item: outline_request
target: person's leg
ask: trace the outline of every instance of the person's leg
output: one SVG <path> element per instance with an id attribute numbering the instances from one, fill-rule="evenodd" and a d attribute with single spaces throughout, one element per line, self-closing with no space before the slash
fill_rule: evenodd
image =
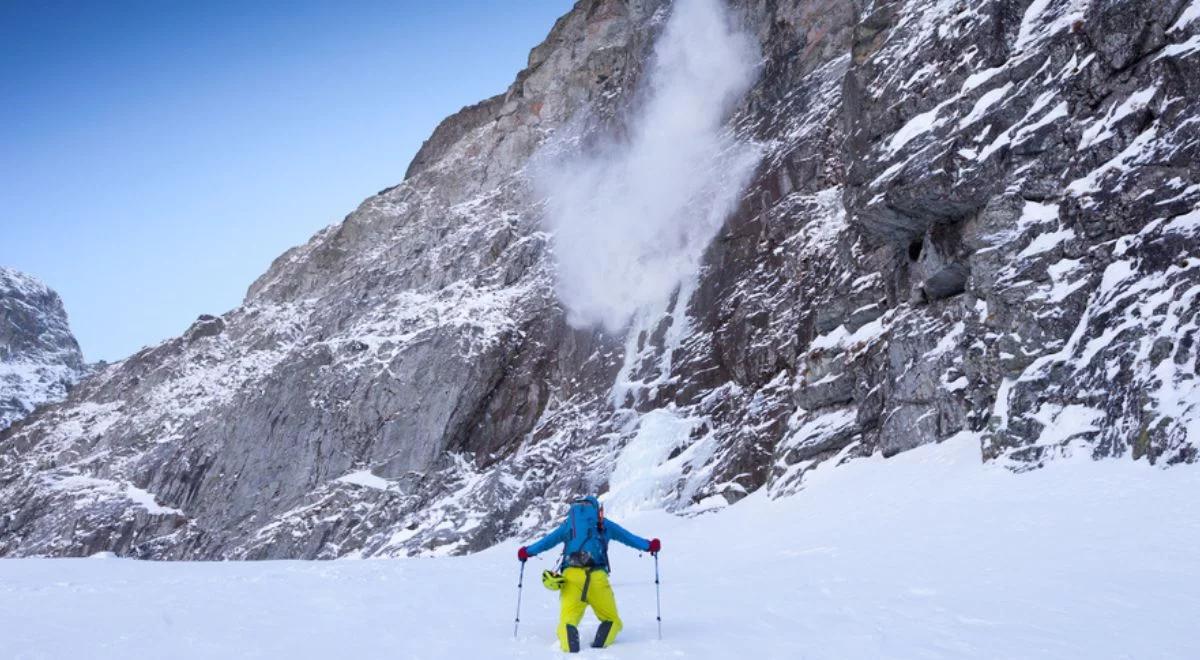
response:
<path id="1" fill-rule="evenodd" d="M 585 612 L 587 604 L 582 600 L 582 593 L 585 575 L 581 568 L 566 568 L 563 573 L 564 583 L 560 593 L 560 620 L 557 631 L 561 649 L 565 652 L 578 652 L 580 648 L 578 626 Z"/>
<path id="2" fill-rule="evenodd" d="M 593 647 L 606 647 L 612 644 L 622 627 L 622 623 L 618 613 L 615 597 L 606 572 L 598 570 L 592 573 L 591 581 L 588 591 L 588 601 L 597 617 L 601 622 L 593 642 Z"/>

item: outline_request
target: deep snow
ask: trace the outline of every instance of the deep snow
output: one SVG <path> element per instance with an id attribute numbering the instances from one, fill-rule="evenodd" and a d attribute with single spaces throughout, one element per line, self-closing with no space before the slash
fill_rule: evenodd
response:
<path id="1" fill-rule="evenodd" d="M 1200 522 L 1193 510 L 1200 487 L 1200 469 L 1190 466 L 1165 470 L 1127 461 L 1063 460 L 1024 475 L 979 463 L 977 438 L 964 436 L 888 459 L 870 458 L 837 468 L 824 465 L 809 476 L 805 491 L 779 501 L 756 495 L 723 511 L 687 519 L 646 511 L 621 521 L 636 532 L 662 538 L 664 640 L 655 639 L 653 562 L 628 549 L 613 546 L 614 584 L 627 629 L 611 650 L 584 650 L 593 658 L 1088 658 L 1195 658 L 1195 617 L 1200 611 Z M 121 560 L 9 560 L 0 562 L 0 617 L 5 658 L 558 658 L 553 635 L 558 603 L 536 577 L 552 560 L 539 556 L 528 565 L 519 639 L 512 638 L 517 566 L 512 542 L 471 557 L 323 562 L 149 563 Z M 582 632 L 589 638 L 596 624 L 589 613 Z"/>

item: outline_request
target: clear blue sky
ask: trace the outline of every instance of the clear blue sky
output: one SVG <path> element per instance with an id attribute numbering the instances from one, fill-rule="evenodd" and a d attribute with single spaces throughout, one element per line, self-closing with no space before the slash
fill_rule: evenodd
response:
<path id="1" fill-rule="evenodd" d="M 115 360 L 183 331 L 201 313 L 223 313 L 239 304 L 247 287 L 280 253 L 348 214 L 364 197 L 399 182 L 416 149 L 445 115 L 504 90 L 572 0 L 426 0 L 115 1 L 4 0 L 0 2 L 0 263 L 38 276 L 62 295 L 87 360 Z"/>

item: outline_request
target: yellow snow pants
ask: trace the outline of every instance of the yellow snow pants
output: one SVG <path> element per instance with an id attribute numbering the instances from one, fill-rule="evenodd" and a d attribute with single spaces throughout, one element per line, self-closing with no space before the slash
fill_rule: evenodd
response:
<path id="1" fill-rule="evenodd" d="M 615 598 L 606 571 L 599 569 L 591 570 L 589 581 L 586 569 L 575 567 L 568 567 L 563 572 L 564 584 L 560 594 L 561 609 L 558 636 L 563 651 L 570 651 L 568 640 L 567 625 L 578 627 L 589 604 L 592 608 L 594 613 L 601 622 L 610 622 L 611 626 L 602 644 L 605 648 L 614 641 L 622 626 L 618 613 Z M 581 638 L 580 646 L 590 645 L 590 641 L 586 645 Z M 585 582 L 588 591 L 584 595 Z"/>

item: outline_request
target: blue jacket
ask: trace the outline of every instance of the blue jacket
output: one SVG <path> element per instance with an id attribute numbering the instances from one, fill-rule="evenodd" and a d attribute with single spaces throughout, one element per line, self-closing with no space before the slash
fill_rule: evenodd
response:
<path id="1" fill-rule="evenodd" d="M 648 552 L 650 545 L 649 541 L 630 532 L 611 520 L 604 519 L 601 537 L 604 555 L 601 559 L 602 568 L 608 573 L 610 567 L 607 555 L 608 540 L 614 540 L 635 549 Z M 527 547 L 527 551 L 531 556 L 539 554 L 556 546 L 566 541 L 569 534 L 569 521 L 564 521 L 560 526 L 543 538 Z M 566 569 L 566 557 L 560 561 L 559 570 Z"/>

